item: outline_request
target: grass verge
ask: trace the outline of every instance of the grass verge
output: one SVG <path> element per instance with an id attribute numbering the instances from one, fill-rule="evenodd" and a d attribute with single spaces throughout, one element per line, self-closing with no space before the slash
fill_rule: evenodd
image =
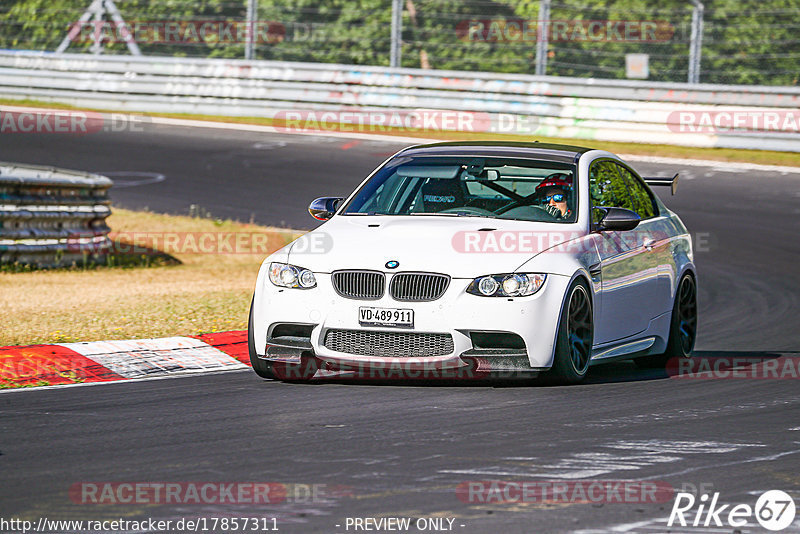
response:
<path id="1" fill-rule="evenodd" d="M 133 252 L 150 244 L 164 244 L 165 229 L 180 239 L 176 246 L 158 247 L 181 262 L 176 265 L 154 265 L 147 267 L 97 267 L 90 269 L 46 270 L 27 272 L 0 272 L 0 309 L 4 309 L 0 342 L 0 346 L 187 335 L 246 328 L 249 304 L 259 265 L 265 256 L 299 236 L 297 232 L 242 223 L 115 209 L 108 221 L 121 243 Z M 246 243 L 235 247 L 236 253 L 207 253 L 195 245 L 203 235 L 210 235 L 212 241 L 229 234 L 247 236 Z M 218 250 L 228 250 L 225 245 Z"/>
<path id="2" fill-rule="evenodd" d="M 416 137 L 446 141 L 453 140 L 538 141 L 545 143 L 570 144 L 606 150 L 614 153 L 707 160 L 745 162 L 772 165 L 780 165 L 800 167 L 800 153 L 773 151 L 718 148 L 702 148 L 655 144 L 600 141 L 574 138 L 558 138 L 509 134 L 430 131 L 418 129 L 387 128 L 365 133 L 404 137 Z M 135 112 L 136 115 L 241 124 L 249 124 L 278 127 L 283 125 L 283 121 L 268 118 L 250 117 L 232 117 L 171 113 L 145 113 Z M 0 99 L 0 104 L 60 109 L 83 109 L 100 112 L 119 113 L 119 110 L 89 109 L 55 103 L 31 100 Z M 335 131 L 352 129 L 351 125 L 327 124 L 328 130 Z"/>

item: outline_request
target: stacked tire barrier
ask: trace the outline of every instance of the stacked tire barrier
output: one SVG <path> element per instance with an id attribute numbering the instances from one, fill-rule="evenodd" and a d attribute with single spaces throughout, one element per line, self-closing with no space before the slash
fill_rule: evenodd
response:
<path id="1" fill-rule="evenodd" d="M 703 147 L 750 148 L 766 150 L 800 151 L 798 116 L 800 87 L 732 86 L 575 78 L 453 71 L 446 71 L 326 64 L 161 57 L 106 56 L 0 51 L 0 97 L 64 103 L 86 108 L 134 112 L 190 113 L 210 115 L 280 118 L 293 111 L 341 111 L 451 110 L 481 114 L 477 131 L 606 141 L 637 142 Z"/>
<path id="2" fill-rule="evenodd" d="M 103 176 L 47 167 L 31 166 L 0 162 L 0 264 L 34 265 L 38 267 L 55 267 L 104 261 L 111 245 L 106 219 L 111 212 L 108 191 L 112 184 L 110 179 Z"/>

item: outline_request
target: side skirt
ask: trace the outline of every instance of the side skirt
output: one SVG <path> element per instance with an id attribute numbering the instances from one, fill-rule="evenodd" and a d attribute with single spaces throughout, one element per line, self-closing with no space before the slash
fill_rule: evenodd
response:
<path id="1" fill-rule="evenodd" d="M 611 347 L 605 347 L 598 350 L 594 350 L 589 364 L 602 363 L 618 359 L 630 358 L 633 354 L 645 352 L 653 346 L 656 341 L 656 337 L 652 336 L 638 340 L 624 343 Z"/>

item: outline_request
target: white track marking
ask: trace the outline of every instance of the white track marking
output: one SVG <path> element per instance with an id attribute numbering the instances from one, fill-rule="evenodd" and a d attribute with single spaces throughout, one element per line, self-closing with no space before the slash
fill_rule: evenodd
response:
<path id="1" fill-rule="evenodd" d="M 114 180 L 113 187 L 116 189 L 135 186 L 148 185 L 162 182 L 166 180 L 166 176 L 163 174 L 150 172 L 130 171 L 106 171 L 96 173 L 110 178 Z M 128 177 L 135 178 L 131 180 L 123 180 Z"/>
<path id="2" fill-rule="evenodd" d="M 792 450 L 765 456 L 745 459 L 713 464 L 708 464 L 689 468 L 674 472 L 664 473 L 658 476 L 665 477 L 674 477 L 697 471 L 751 463 L 774 461 L 785 456 L 800 453 L 800 449 Z M 644 478 L 632 479 L 630 480 L 637 481 L 648 480 L 650 477 Z"/>
<path id="3" fill-rule="evenodd" d="M 634 534 L 635 533 L 647 534 L 652 533 L 690 534 L 724 533 L 729 534 L 735 530 L 731 527 L 706 527 L 702 525 L 696 527 L 689 524 L 685 528 L 679 525 L 667 526 L 668 517 L 662 518 L 655 518 L 645 521 L 641 521 L 633 523 L 627 523 L 609 526 L 601 529 L 583 529 L 572 531 L 575 534 L 602 534 L 610 532 L 614 532 Z M 751 532 L 747 529 L 755 529 L 762 531 L 764 530 L 756 523 L 749 522 L 742 527 L 736 527 L 738 531 L 744 533 Z"/>
<path id="4" fill-rule="evenodd" d="M 635 162 L 640 162 L 670 165 L 686 165 L 693 166 L 710 167 L 714 170 L 722 172 L 733 172 L 750 170 L 755 171 L 761 171 L 800 174 L 800 167 L 761 164 L 742 162 L 724 162 L 712 160 L 708 160 L 654 156 L 631 155 L 617 154 L 624 160 Z"/>
<path id="5" fill-rule="evenodd" d="M 616 428 L 635 425 L 675 420 L 697 419 L 713 415 L 743 411 L 748 411 L 766 409 L 776 406 L 786 406 L 800 403 L 800 398 L 788 400 L 778 399 L 766 402 L 754 402 L 728 405 L 713 409 L 699 409 L 695 408 L 689 409 L 674 409 L 657 412 L 644 413 L 620 418 L 599 419 L 584 423 L 565 423 L 569 427 Z M 794 430 L 800 430 L 799 426 Z"/>
<path id="6" fill-rule="evenodd" d="M 766 446 L 762 444 L 742 443 L 725 443 L 705 441 L 701 442 L 689 441 L 642 440 L 633 440 L 631 441 L 622 441 L 606 446 L 611 448 L 618 449 L 638 451 L 646 451 L 659 454 L 664 453 L 672 454 L 679 453 L 699 454 L 710 453 L 723 453 L 732 452 L 744 447 L 762 447 Z"/>
<path id="7" fill-rule="evenodd" d="M 544 477 L 560 479 L 581 479 L 600 476 L 615 472 L 629 472 L 652 466 L 679 462 L 690 454 L 722 454 L 736 451 L 746 447 L 764 447 L 759 443 L 736 443 L 652 440 L 629 440 L 609 443 L 602 446 L 619 452 L 581 452 L 572 454 L 548 465 L 537 465 L 532 462 L 529 466 L 517 466 L 497 465 L 468 469 L 439 470 L 439 473 L 489 476 Z M 735 463 L 743 463 L 749 460 L 743 460 Z"/>

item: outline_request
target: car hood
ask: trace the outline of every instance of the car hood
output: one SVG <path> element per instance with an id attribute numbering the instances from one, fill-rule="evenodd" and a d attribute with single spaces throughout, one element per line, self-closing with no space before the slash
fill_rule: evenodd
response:
<path id="1" fill-rule="evenodd" d="M 360 269 L 392 272 L 385 265 L 390 261 L 398 262 L 397 272 L 406 271 L 439 272 L 458 278 L 472 278 L 483 275 L 512 272 L 542 251 L 580 236 L 575 225 L 505 220 L 482 218 L 435 216 L 336 216 L 317 229 L 304 235 L 289 247 L 289 262 L 321 274 L 343 269 Z"/>

